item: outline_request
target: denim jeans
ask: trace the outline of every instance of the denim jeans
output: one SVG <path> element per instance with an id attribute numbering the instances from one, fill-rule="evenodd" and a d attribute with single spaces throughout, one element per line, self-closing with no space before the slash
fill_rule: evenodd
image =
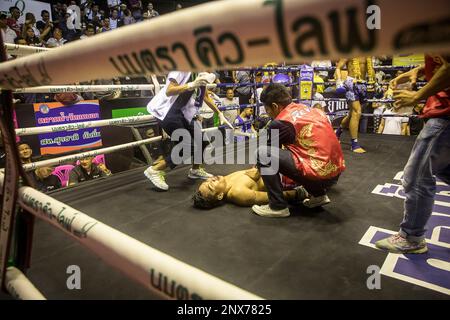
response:
<path id="1" fill-rule="evenodd" d="M 412 241 L 418 241 L 424 238 L 425 226 L 432 213 L 436 188 L 436 180 L 435 176 L 444 182 L 450 184 L 450 118 L 434 118 L 428 120 L 417 138 L 407 163 L 404 169 L 403 186 L 406 197 L 404 204 L 404 218 L 400 226 L 400 234 Z"/>

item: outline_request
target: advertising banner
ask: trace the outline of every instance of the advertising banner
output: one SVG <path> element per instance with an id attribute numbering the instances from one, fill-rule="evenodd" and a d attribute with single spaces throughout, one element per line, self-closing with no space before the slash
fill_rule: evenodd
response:
<path id="1" fill-rule="evenodd" d="M 96 120 L 100 120 L 100 109 L 98 100 L 85 100 L 72 105 L 66 106 L 58 102 L 46 103 L 39 103 L 33 104 L 37 126 L 46 126 L 64 124 L 68 124 L 78 122 L 86 122 Z M 100 128 L 87 128 L 72 131 L 48 133 L 39 135 L 39 141 L 41 154 L 57 154 L 76 151 L 76 150 L 101 147 L 102 143 Z"/>

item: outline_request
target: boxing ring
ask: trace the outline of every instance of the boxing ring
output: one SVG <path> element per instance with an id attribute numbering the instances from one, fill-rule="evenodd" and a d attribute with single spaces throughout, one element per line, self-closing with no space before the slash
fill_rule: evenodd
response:
<path id="1" fill-rule="evenodd" d="M 266 296 L 251 293 L 151 247 L 54 198 L 26 186 L 17 188 L 18 177 L 22 176 L 28 185 L 24 172 L 43 166 L 67 162 L 159 141 L 163 137 L 155 137 L 120 146 L 101 149 L 39 162 L 21 167 L 16 165 L 18 158 L 13 137 L 94 126 L 134 124 L 151 120 L 151 115 L 122 119 L 104 120 L 62 126 L 12 129 L 11 89 L 24 93 L 41 92 L 85 92 L 101 90 L 108 88 L 75 86 L 49 86 L 92 80 L 93 75 L 101 79 L 150 73 L 163 74 L 170 70 L 188 70 L 197 71 L 261 65 L 268 61 L 281 59 L 289 63 L 302 59 L 347 57 L 356 52 L 346 52 L 328 38 L 324 41 L 329 51 L 315 54 L 305 54 L 300 37 L 296 40 L 296 48 L 292 49 L 292 43 L 303 23 L 299 11 L 316 15 L 319 23 L 328 24 L 323 7 L 327 5 L 329 12 L 335 12 L 343 5 L 330 1 L 307 3 L 296 1 L 276 1 L 269 3 L 259 0 L 236 4 L 226 1 L 201 6 L 179 12 L 152 21 L 129 27 L 59 48 L 37 53 L 0 64 L 0 85 L 4 90 L 3 95 L 1 128 L 8 156 L 5 173 L 0 174 L 3 198 L 0 267 L 2 284 L 15 298 L 42 299 L 42 295 L 14 267 L 7 268 L 16 200 L 19 206 L 29 214 L 37 217 L 56 227 L 136 282 L 164 297 L 179 299 L 259 299 Z M 408 24 L 417 24 L 416 17 L 406 17 L 401 21 L 394 15 L 395 10 L 407 3 L 412 12 L 420 12 L 423 20 L 438 24 L 445 11 L 446 1 L 439 1 L 431 9 L 420 1 L 379 1 L 385 23 L 391 27 L 385 32 L 376 33 L 379 38 L 365 54 L 370 55 L 408 52 L 412 50 L 429 50 L 448 51 L 450 43 L 438 38 L 433 42 L 410 44 L 400 36 Z M 156 285 L 152 281 L 155 273 L 164 274 L 171 285 L 171 291 Z M 142 86 L 116 87 L 109 86 L 109 90 L 139 90 L 156 89 L 151 84 Z M 238 26 L 223 18 L 212 18 L 225 13 L 238 16 L 243 23 Z M 181 24 L 189 22 L 193 29 L 181 32 L 172 28 L 175 20 Z M 345 1 L 346 7 L 362 10 L 365 6 L 359 1 Z M 197 16 L 208 13 L 209 18 L 192 24 L 192 12 Z M 21 268 L 27 269 L 31 252 L 28 248 Z M 275 19 L 276 23 L 261 25 L 256 22 L 266 18 Z M 32 52 L 24 48 L 7 48 L 24 55 Z M 26 243 L 31 241 L 33 218 L 30 221 Z M 220 58 L 211 46 L 216 40 L 221 50 Z M 86 64 L 86 58 L 96 56 L 95 64 Z M 235 107 L 235 109 L 248 106 L 259 108 L 259 102 L 255 104 Z M 208 57 L 208 53 L 216 53 L 216 61 Z M 123 39 L 119 47 L 116 43 L 118 38 Z M 214 34 L 217 40 L 205 37 Z M 292 24 L 294 32 L 285 26 Z M 357 23 L 362 31 L 363 21 Z M 278 67 L 277 71 L 289 71 Z M 233 110 L 224 106 L 221 110 Z M 261 71 L 276 71 L 268 68 Z M 259 86 L 252 83 L 242 85 Z M 274 294 L 270 292 L 269 297 L 274 298 Z M 290 71 L 300 71 L 294 67 Z M 257 48 L 265 46 L 263 51 Z M 260 25 L 256 30 L 253 25 Z M 231 84 L 220 84 L 225 87 Z"/>

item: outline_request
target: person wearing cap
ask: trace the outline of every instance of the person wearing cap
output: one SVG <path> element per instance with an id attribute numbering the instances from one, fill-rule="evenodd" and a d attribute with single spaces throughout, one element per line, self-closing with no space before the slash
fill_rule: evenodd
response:
<path id="1" fill-rule="evenodd" d="M 166 84 L 152 99 L 147 106 L 147 110 L 157 119 L 159 124 L 168 136 L 172 136 L 177 130 L 176 134 L 188 133 L 190 137 L 189 141 L 184 141 L 182 136 L 180 141 L 172 143 L 169 154 L 165 158 L 161 159 L 145 170 L 144 174 L 158 190 L 166 191 L 170 188 L 165 181 L 164 170 L 168 167 L 173 168 L 181 162 L 185 163 L 198 151 L 194 143 L 194 132 L 201 129 L 200 119 L 198 114 L 203 101 L 218 115 L 221 123 L 233 128 L 232 124 L 227 120 L 207 93 L 206 85 L 214 83 L 216 76 L 212 73 L 201 73 L 196 77 L 190 72 L 173 71 L 168 74 Z M 192 167 L 189 171 L 188 178 L 193 179 L 207 179 L 212 176 L 201 167 L 201 161 L 197 161 L 197 157 L 194 157 Z M 202 159 L 203 151 L 207 144 L 202 141 L 200 159 Z M 185 154 L 183 151 L 187 148 L 191 150 L 191 154 Z M 173 159 L 175 155 L 180 156 L 180 159 Z M 172 149 L 179 150 L 173 152 Z"/>

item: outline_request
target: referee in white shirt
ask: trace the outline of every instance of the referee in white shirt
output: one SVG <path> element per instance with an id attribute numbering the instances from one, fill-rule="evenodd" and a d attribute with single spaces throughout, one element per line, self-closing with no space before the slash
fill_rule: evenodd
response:
<path id="1" fill-rule="evenodd" d="M 148 104 L 147 109 L 158 121 L 163 130 L 170 136 L 176 129 L 184 129 L 190 134 L 191 140 L 189 141 L 192 157 L 195 151 L 194 146 L 194 128 L 201 130 L 201 124 L 197 116 L 199 109 L 204 101 L 213 111 L 217 113 L 222 124 L 226 124 L 232 128 L 232 126 L 226 119 L 206 92 L 206 85 L 215 82 L 215 75 L 211 73 L 201 73 L 194 79 L 193 73 L 174 71 L 169 73 L 167 78 L 166 85 Z M 158 161 L 152 166 L 145 170 L 144 174 L 153 184 L 159 190 L 167 191 L 169 188 L 165 180 L 164 170 L 168 167 L 173 168 L 178 164 L 173 161 L 171 151 L 168 156 Z M 188 177 L 192 179 L 207 179 L 212 176 L 201 167 L 201 164 L 193 162 L 192 167 L 189 172 Z M 172 144 L 170 149 L 181 143 L 186 143 L 185 140 Z M 207 144 L 203 143 L 202 148 L 202 154 Z"/>

